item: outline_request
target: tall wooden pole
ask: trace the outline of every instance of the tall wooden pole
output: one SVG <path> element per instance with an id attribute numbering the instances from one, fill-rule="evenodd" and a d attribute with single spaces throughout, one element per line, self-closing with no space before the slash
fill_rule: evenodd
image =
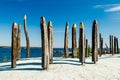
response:
<path id="1" fill-rule="evenodd" d="M 16 66 L 16 61 L 17 49 L 17 24 L 15 23 L 13 23 L 12 28 L 12 37 L 11 50 L 12 48 L 11 52 L 12 50 L 11 59 L 11 68 L 15 68 Z"/>
<path id="2" fill-rule="evenodd" d="M 101 38 L 102 40 L 101 35 L 101 33 L 99 33 L 99 50 L 100 48 L 99 52 L 100 58 L 102 54 L 102 43 Z"/>
<path id="3" fill-rule="evenodd" d="M 117 53 L 119 53 L 119 48 L 118 37 L 117 40 Z"/>
<path id="4" fill-rule="evenodd" d="M 70 23 L 66 22 L 65 32 L 64 45 L 64 53 L 66 59 L 68 56 L 68 32 L 69 24 Z"/>
<path id="5" fill-rule="evenodd" d="M 30 42 L 27 29 L 26 20 L 26 14 L 24 17 L 24 29 L 26 40 L 26 54 L 27 52 L 26 57 L 29 58 L 30 56 Z"/>
<path id="6" fill-rule="evenodd" d="M 42 47 L 41 45 L 42 49 L 42 68 L 44 69 L 48 69 L 49 63 L 49 57 L 48 44 L 48 34 L 47 30 L 46 21 L 44 17 L 41 17 L 40 23 L 41 29 L 41 41 Z"/>
<path id="7" fill-rule="evenodd" d="M 49 61 L 51 65 L 53 62 L 53 32 L 52 25 L 52 21 L 49 21 L 48 24 L 48 40 L 49 52 Z"/>
<path id="8" fill-rule="evenodd" d="M 95 65 L 96 61 L 98 61 L 98 24 L 97 20 L 94 20 L 92 28 L 92 60 L 94 63 Z"/>
<path id="9" fill-rule="evenodd" d="M 117 53 L 116 42 L 116 37 L 114 35 L 114 53 L 116 54 Z"/>
<path id="10" fill-rule="evenodd" d="M 84 37 L 84 24 L 82 23 L 80 23 L 80 28 L 79 41 L 79 60 L 82 64 L 83 65 L 85 61 L 85 47 L 84 40 L 85 42 Z"/>
<path id="11" fill-rule="evenodd" d="M 88 57 L 88 39 L 86 39 L 86 44 L 85 53 L 85 57 Z"/>
<path id="12" fill-rule="evenodd" d="M 114 43 L 113 36 L 112 34 L 111 39 L 111 47 L 112 51 L 111 49 L 112 55 L 114 55 L 114 45 L 113 41 Z"/>
<path id="13" fill-rule="evenodd" d="M 110 54 L 112 54 L 112 36 L 110 34 Z"/>
<path id="14" fill-rule="evenodd" d="M 76 38 L 76 24 L 73 24 L 72 31 L 72 57 L 75 58 L 73 57 L 77 56 L 76 47 L 77 47 Z"/>
<path id="15" fill-rule="evenodd" d="M 103 53 L 103 36 L 101 39 L 101 57 Z"/>
<path id="16" fill-rule="evenodd" d="M 19 23 L 18 27 L 17 40 L 17 60 L 20 60 L 20 56 L 21 48 L 20 41 L 21 43 L 20 37 L 21 29 L 21 25 Z"/>

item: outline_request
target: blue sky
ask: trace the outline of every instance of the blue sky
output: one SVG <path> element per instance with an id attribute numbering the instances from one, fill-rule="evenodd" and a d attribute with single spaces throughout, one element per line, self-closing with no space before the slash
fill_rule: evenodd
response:
<path id="1" fill-rule="evenodd" d="M 119 39 L 120 35 L 120 33 L 119 29 L 120 25 L 120 0 L 0 0 L 0 46 L 10 46 L 11 44 L 11 33 L 12 23 L 15 22 L 22 25 L 21 36 L 21 45 L 24 46 L 25 46 L 26 42 L 25 41 L 25 37 L 23 27 L 23 17 L 25 13 L 27 16 L 27 27 L 30 39 L 31 45 L 31 46 L 35 46 L 39 47 L 41 46 L 41 42 L 40 23 L 40 17 L 43 16 L 45 17 L 47 22 L 50 20 L 53 22 L 54 38 L 54 47 L 64 47 L 64 35 L 65 25 L 66 21 L 68 21 L 70 25 L 69 26 L 69 47 L 71 47 L 71 32 L 72 26 L 75 22 L 77 25 L 77 40 L 78 42 L 79 34 L 79 26 L 80 22 L 83 22 L 85 26 L 85 34 L 89 41 L 90 46 L 91 44 L 91 39 L 92 23 L 94 19 L 98 20 L 99 28 L 99 33 L 101 33 L 104 39 L 104 43 L 107 43 L 109 46 L 109 35 L 111 34 L 117 36 Z"/>

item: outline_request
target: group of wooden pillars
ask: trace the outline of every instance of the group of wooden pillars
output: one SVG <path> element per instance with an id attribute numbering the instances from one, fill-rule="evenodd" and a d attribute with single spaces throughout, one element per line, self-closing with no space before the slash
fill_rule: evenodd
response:
<path id="1" fill-rule="evenodd" d="M 89 40 L 85 39 L 84 28 L 84 24 L 82 23 L 80 23 L 80 27 L 79 30 L 80 28 L 79 32 L 80 30 L 79 35 L 79 55 L 78 53 L 79 57 L 79 63 L 80 61 L 83 65 L 85 61 L 85 57 L 88 57 L 88 41 Z M 95 20 L 94 20 L 92 28 L 92 60 L 95 64 L 97 60 L 98 62 L 98 22 Z M 77 49 L 76 34 L 76 24 L 73 24 L 72 31 L 72 57 L 75 58 L 73 57 L 77 56 Z M 69 25 L 67 21 L 65 29 L 64 47 L 64 52 L 66 59 L 68 56 L 68 29 Z"/>
<path id="2" fill-rule="evenodd" d="M 42 67 L 43 69 L 47 69 L 49 68 L 49 64 L 52 64 L 53 62 L 53 35 L 52 22 L 50 21 L 48 22 L 48 26 L 46 25 L 46 21 L 44 17 L 41 17 L 40 23 L 41 31 L 41 36 L 42 52 Z M 20 25 L 17 25 L 17 23 L 13 23 L 12 28 L 12 45 L 11 43 L 12 49 L 12 54 L 11 67 L 14 68 L 16 67 L 16 60 L 19 60 L 20 58 Z M 88 57 L 88 41 L 85 37 L 84 30 L 84 24 L 82 23 L 80 23 L 79 38 L 79 63 L 80 61 L 83 65 L 85 61 L 85 57 Z M 93 21 L 92 30 L 92 60 L 95 64 L 98 60 L 98 24 L 97 20 L 95 20 Z M 110 53 L 113 55 L 117 53 L 119 53 L 118 38 L 114 36 L 114 38 L 111 34 L 110 37 Z M 73 24 L 72 29 L 72 56 L 73 58 L 77 56 L 77 49 L 76 32 L 76 24 Z M 27 58 L 30 57 L 30 41 L 28 35 L 28 33 L 26 27 L 26 14 L 24 17 L 24 30 L 26 38 L 26 43 L 27 47 L 26 50 L 27 54 L 26 56 Z M 68 32 L 69 24 L 70 23 L 66 22 L 65 32 L 64 45 L 64 52 L 66 59 L 68 56 Z M 101 34 L 99 34 L 99 40 L 100 54 L 99 52 L 100 56 L 101 56 L 103 52 L 103 37 L 102 39 Z"/>
<path id="3" fill-rule="evenodd" d="M 42 68 L 44 69 L 48 69 L 49 67 L 49 63 L 50 65 L 53 61 L 53 37 L 52 22 L 50 21 L 48 22 L 48 26 L 46 25 L 46 21 L 44 17 L 41 17 L 40 23 L 41 31 L 41 36 L 42 52 Z M 20 58 L 20 54 L 19 56 L 20 50 L 20 25 L 16 26 L 18 25 L 15 23 L 13 23 L 12 32 L 12 61 L 11 59 L 12 64 L 12 68 L 15 68 L 16 66 L 16 60 L 19 60 Z M 80 23 L 79 41 L 79 63 L 80 61 L 83 65 L 85 61 L 85 57 L 89 56 L 88 55 L 88 41 L 89 40 L 85 39 L 84 32 L 84 24 L 82 23 Z M 98 38 L 98 22 L 95 20 L 94 20 L 92 28 L 92 60 L 95 64 L 97 60 L 98 62 L 98 40 L 97 42 Z M 77 47 L 76 36 L 76 24 L 73 24 L 72 31 L 72 57 L 75 58 L 73 57 L 77 56 L 77 50 L 76 52 Z M 68 55 L 68 30 L 69 24 L 68 22 L 66 23 L 65 34 L 64 46 L 65 56 L 67 59 Z M 29 57 L 30 55 L 29 56 L 30 50 L 29 52 L 30 47 L 30 43 L 28 35 L 26 28 L 26 15 L 24 18 L 24 27 L 26 38 L 27 44 L 26 42 L 27 46 L 27 56 L 25 57 Z M 117 40 L 115 37 L 116 44 L 117 46 Z"/>
<path id="4" fill-rule="evenodd" d="M 48 26 L 46 25 L 46 21 L 44 17 L 41 17 L 40 25 L 41 27 L 41 38 L 42 42 L 41 40 L 42 48 L 42 67 L 43 69 L 47 69 L 49 68 L 49 64 L 52 64 L 53 60 L 53 37 L 52 22 L 50 21 L 48 22 Z M 13 23 L 12 28 L 12 54 L 11 67 L 14 68 L 16 67 L 16 60 L 19 60 L 20 58 L 20 25 L 17 25 L 17 23 Z M 85 37 L 84 30 L 84 24 L 82 23 L 80 23 L 79 42 L 79 63 L 80 61 L 83 65 L 85 61 L 85 57 L 89 56 L 88 55 L 88 41 Z M 92 60 L 95 64 L 98 60 L 98 23 L 95 19 L 93 22 L 92 31 Z M 110 53 L 113 55 L 117 53 L 119 53 L 118 38 L 114 36 L 114 38 L 111 34 L 110 37 Z M 76 24 L 73 24 L 72 31 L 72 56 L 73 58 L 77 56 L 77 49 L 76 32 Z M 65 31 L 64 46 L 64 50 L 65 56 L 67 59 L 68 55 L 68 30 L 69 24 L 67 21 Z M 24 18 L 24 29 L 26 37 L 27 52 L 27 56 L 25 57 L 29 57 L 30 55 L 30 43 L 27 30 L 26 29 L 26 15 Z M 100 49 L 99 52 L 100 56 L 102 55 L 103 51 L 103 37 L 102 39 L 101 34 L 99 34 L 99 45 Z"/>
<path id="5" fill-rule="evenodd" d="M 110 35 L 110 54 L 114 55 L 115 54 L 119 53 L 119 47 L 118 42 L 118 38 L 112 35 Z"/>
<path id="6" fill-rule="evenodd" d="M 20 60 L 20 56 L 21 46 L 20 44 L 21 40 L 20 40 L 21 26 L 20 25 L 16 25 L 18 24 L 14 22 L 12 26 L 12 37 L 11 50 L 12 51 L 11 56 L 11 67 L 14 68 L 16 67 L 16 60 Z M 29 58 L 30 56 L 30 42 L 27 30 L 26 25 L 26 14 L 24 17 L 24 29 L 26 40 L 26 58 Z"/>
<path id="7" fill-rule="evenodd" d="M 109 45 L 105 44 L 106 47 L 104 51 L 103 49 L 103 39 L 101 35 L 101 32 L 99 35 L 99 52 L 100 58 L 102 56 L 103 52 L 105 53 L 103 54 L 109 53 L 113 55 L 119 53 L 119 49 L 118 38 L 115 36 L 111 35 L 109 36 L 110 38 L 109 39 L 110 45 L 109 49 L 108 46 Z"/>
<path id="8" fill-rule="evenodd" d="M 49 68 L 49 64 L 52 64 L 53 60 L 53 35 L 52 22 L 50 21 L 48 22 L 48 26 L 46 25 L 46 21 L 44 17 L 41 17 L 40 25 L 41 27 L 41 37 L 42 51 L 42 68 L 44 69 L 48 69 Z"/>

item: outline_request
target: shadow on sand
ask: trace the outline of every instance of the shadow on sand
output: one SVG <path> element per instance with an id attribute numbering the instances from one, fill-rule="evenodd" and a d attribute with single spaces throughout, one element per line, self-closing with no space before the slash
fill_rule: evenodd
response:
<path id="1" fill-rule="evenodd" d="M 41 68 L 41 64 L 42 63 L 33 62 L 35 63 L 24 63 L 15 65 L 18 66 L 15 68 L 11 68 L 11 64 L 7 65 L 9 64 L 1 66 L 0 67 L 0 71 L 7 71 L 20 70 L 26 70 L 33 71 L 40 70 L 44 70 Z M 39 65 L 40 67 L 40 68 L 17 68 L 17 67 L 22 66 L 32 66 L 32 65 L 36 66 L 34 65 Z"/>
<path id="2" fill-rule="evenodd" d="M 19 70 L 17 71 L 22 70 L 36 71 L 43 70 L 41 67 L 41 63 L 39 62 L 33 62 L 35 63 L 31 62 L 32 63 L 28 62 L 30 63 L 20 63 L 16 65 L 18 67 L 14 68 L 11 68 L 11 64 L 9 63 L 10 64 L 5 64 L 4 66 L 4 63 L 1 67 L 0 65 L 0 71 L 10 71 Z M 81 64 L 78 59 L 74 60 L 75 59 L 58 59 L 60 60 L 56 59 L 58 60 L 55 59 L 53 62 L 53 64 L 66 64 L 78 66 L 81 66 Z M 32 67 L 26 67 L 28 68 L 22 66 L 40 66 L 37 68 L 33 68 L 35 67 L 30 68 Z M 92 62 L 87 62 L 87 61 L 83 64 L 95 64 Z M 22 67 L 23 68 L 20 67 L 21 65 Z"/>
<path id="3" fill-rule="evenodd" d="M 78 66 L 81 66 L 81 63 L 77 60 L 54 60 L 56 61 L 52 63 L 55 64 L 66 64 Z M 92 62 L 86 62 L 83 64 L 95 64 Z"/>

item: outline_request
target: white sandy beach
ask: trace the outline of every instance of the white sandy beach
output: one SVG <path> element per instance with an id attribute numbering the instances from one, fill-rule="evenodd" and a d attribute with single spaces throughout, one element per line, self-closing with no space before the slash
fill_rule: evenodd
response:
<path id="1" fill-rule="evenodd" d="M 101 56 L 103 57 L 99 58 L 99 62 L 97 64 L 93 64 L 91 61 L 91 58 L 87 58 L 85 65 L 82 66 L 78 61 L 78 59 L 74 59 L 70 58 L 66 59 L 60 58 L 54 58 L 54 63 L 49 66 L 49 70 L 42 70 L 41 65 L 41 58 L 31 58 L 26 60 L 22 60 L 17 62 L 17 68 L 13 69 L 11 69 L 11 64 L 10 62 L 4 63 L 0 63 L 0 80 L 120 80 L 120 55 L 110 56 L 112 55 L 108 55 L 106 56 Z"/>

